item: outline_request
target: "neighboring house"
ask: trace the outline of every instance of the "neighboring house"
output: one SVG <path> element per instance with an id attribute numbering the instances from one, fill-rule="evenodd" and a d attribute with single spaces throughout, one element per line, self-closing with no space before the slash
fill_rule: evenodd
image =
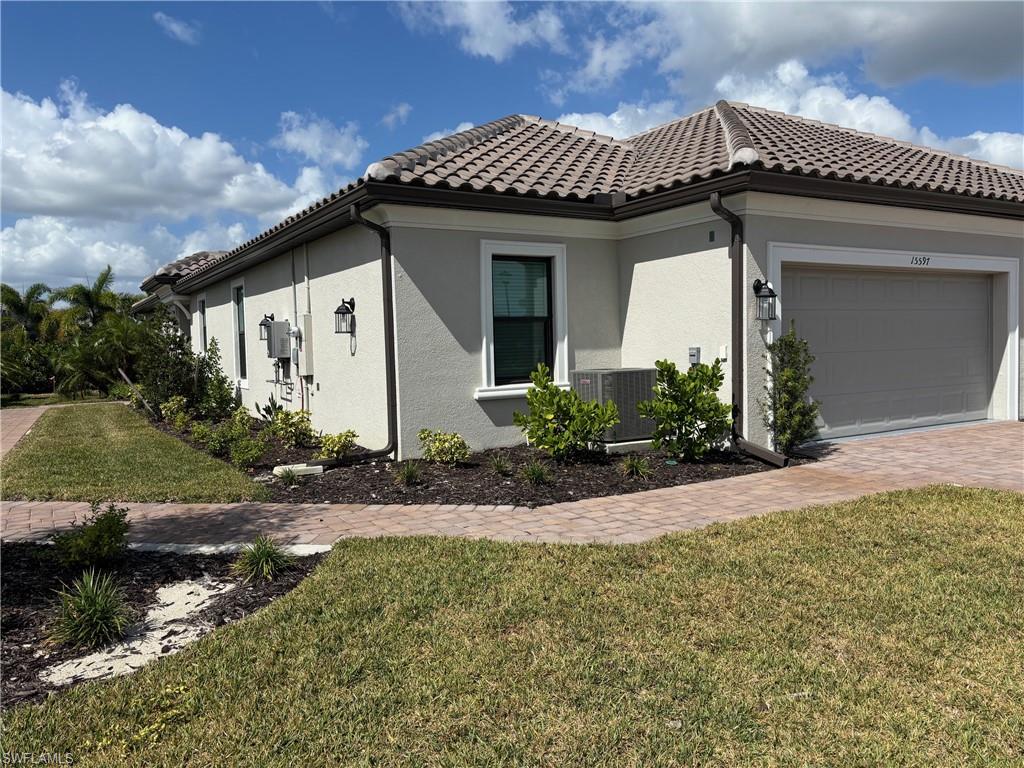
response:
<path id="1" fill-rule="evenodd" d="M 721 397 L 734 402 L 739 433 L 755 444 L 770 445 L 757 404 L 764 390 L 765 344 L 793 322 L 817 357 L 812 393 L 820 402 L 824 438 L 983 419 L 1018 419 L 1021 407 L 1021 263 L 1024 250 L 1024 174 L 1020 171 L 738 103 L 722 103 L 622 141 L 531 116 L 511 116 L 384 158 L 346 188 L 227 253 L 200 253 L 167 266 L 145 282 L 142 309 L 161 300 L 175 308 L 198 350 L 217 337 L 225 365 L 249 408 L 273 395 L 292 408 L 308 407 L 315 427 L 333 432 L 353 427 L 369 448 L 396 440 L 401 457 L 416 455 L 421 427 L 460 432 L 476 450 L 523 440 L 511 414 L 525 408 L 526 377 L 538 362 L 547 362 L 562 385 L 577 368 L 650 366 L 661 357 L 686 365 L 693 347 L 705 363 L 721 356 L 728 376 Z M 295 360 L 269 358 L 258 324 L 268 314 L 300 331 L 282 344 L 297 349 Z M 766 279 L 778 294 L 776 320 L 758 321 L 752 283 Z M 355 333 L 336 333 L 336 308 L 354 298 Z"/>

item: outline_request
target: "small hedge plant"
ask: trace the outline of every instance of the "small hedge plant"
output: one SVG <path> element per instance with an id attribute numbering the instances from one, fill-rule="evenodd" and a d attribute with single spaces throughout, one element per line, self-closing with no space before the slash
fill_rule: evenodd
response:
<path id="1" fill-rule="evenodd" d="M 252 418 L 244 406 L 240 406 L 232 413 L 231 418 L 213 427 L 203 423 L 192 424 L 191 433 L 192 439 L 204 446 L 212 455 L 223 458 L 230 458 L 233 464 L 240 467 L 249 467 L 256 463 L 264 454 L 268 447 L 268 439 L 262 432 L 253 438 L 252 431 Z"/>
<path id="2" fill-rule="evenodd" d="M 294 565 L 295 558 L 285 552 L 283 548 L 271 538 L 262 534 L 257 536 L 251 544 L 246 545 L 239 557 L 232 565 L 232 570 L 234 574 L 242 578 L 246 583 L 256 581 L 271 581 Z"/>
<path id="3" fill-rule="evenodd" d="M 312 445 L 315 441 L 316 435 L 311 424 L 309 412 L 304 410 L 290 411 L 282 409 L 274 412 L 268 430 L 273 435 L 277 437 L 285 446 L 292 448 Z"/>
<path id="4" fill-rule="evenodd" d="M 796 446 L 814 439 L 818 434 L 817 419 L 820 406 L 807 395 L 813 379 L 809 370 L 815 358 L 810 352 L 808 342 L 796 335 L 795 326 L 791 325 L 790 330 L 767 347 L 770 363 L 766 368 L 766 394 L 760 403 L 765 427 L 772 436 L 775 450 L 788 455 Z"/>
<path id="5" fill-rule="evenodd" d="M 425 460 L 450 465 L 454 465 L 469 459 L 471 452 L 468 445 L 462 436 L 457 433 L 450 433 L 421 429 L 418 434 L 422 455 Z"/>
<path id="6" fill-rule="evenodd" d="M 190 421 L 187 401 L 185 397 L 180 395 L 175 395 L 160 405 L 160 412 L 164 420 L 170 423 L 179 431 L 183 431 L 188 428 Z"/>
<path id="7" fill-rule="evenodd" d="M 684 373 L 679 371 L 675 364 L 667 360 L 656 361 L 657 376 L 653 399 L 638 404 L 639 415 L 655 420 L 652 443 L 654 447 L 689 461 L 701 459 L 706 453 L 724 438 L 731 422 L 729 405 L 720 401 L 717 394 L 724 380 L 720 359 L 716 359 L 712 365 L 696 364 Z"/>
<path id="8" fill-rule="evenodd" d="M 53 639 L 60 644 L 77 647 L 96 648 L 110 643 L 121 638 L 129 623 L 130 617 L 122 592 L 112 575 L 99 573 L 92 569 L 84 572 L 70 587 L 59 592 L 60 607 L 52 632 Z"/>
<path id="9" fill-rule="evenodd" d="M 320 447 L 314 458 L 321 460 L 330 459 L 343 459 L 352 453 L 356 449 L 358 434 L 353 430 L 347 430 L 340 433 L 332 434 L 322 434 L 320 440 Z"/>
<path id="10" fill-rule="evenodd" d="M 549 369 L 541 363 L 531 375 L 532 388 L 526 394 L 529 413 L 516 412 L 513 416 L 514 423 L 522 429 L 529 443 L 560 460 L 572 458 L 591 450 L 605 432 L 619 422 L 618 410 L 612 401 L 602 405 L 595 401 L 586 401 L 574 390 L 564 390 L 555 385 L 551 378 Z"/>
<path id="11" fill-rule="evenodd" d="M 99 504 L 94 502 L 84 523 L 56 536 L 53 541 L 58 560 L 66 567 L 72 569 L 87 568 L 114 563 L 123 557 L 127 549 L 127 535 L 130 525 L 127 519 L 128 512 L 127 508 L 118 508 L 111 502 L 105 511 L 100 511 Z"/>

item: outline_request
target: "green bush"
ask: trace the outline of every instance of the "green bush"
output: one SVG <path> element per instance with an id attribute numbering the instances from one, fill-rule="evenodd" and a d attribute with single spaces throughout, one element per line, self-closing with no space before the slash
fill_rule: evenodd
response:
<path id="1" fill-rule="evenodd" d="M 320 439 L 320 447 L 314 458 L 321 459 L 343 459 L 354 451 L 358 434 L 353 430 L 347 430 L 341 433 L 331 434 L 323 434 Z"/>
<path id="2" fill-rule="evenodd" d="M 212 438 L 214 430 L 210 425 L 203 422 L 194 422 L 191 426 L 190 430 L 191 438 L 198 443 L 209 449 L 209 444 Z"/>
<path id="3" fill-rule="evenodd" d="M 418 484 L 420 481 L 421 472 L 419 462 L 412 460 L 402 462 L 396 465 L 395 470 L 395 481 L 397 485 L 412 486 Z"/>
<path id="4" fill-rule="evenodd" d="M 590 450 L 606 431 L 620 421 L 615 403 L 609 402 L 603 405 L 595 401 L 584 401 L 575 390 L 564 390 L 555 385 L 549 375 L 549 369 L 543 364 L 539 364 L 537 370 L 531 374 L 532 387 L 527 393 L 528 414 L 516 412 L 513 416 L 514 423 L 522 429 L 529 443 L 559 459 L 570 458 Z"/>
<path id="5" fill-rule="evenodd" d="M 232 464 L 241 468 L 253 467 L 266 452 L 268 445 L 262 433 L 256 437 L 248 436 L 238 437 L 231 441 L 229 451 Z"/>
<path id="6" fill-rule="evenodd" d="M 129 614 L 120 588 L 110 574 L 98 574 L 90 568 L 74 581 L 70 589 L 66 588 L 59 592 L 60 608 L 52 633 L 53 640 L 63 645 L 92 648 L 99 647 L 120 639 L 129 623 Z"/>
<path id="7" fill-rule="evenodd" d="M 232 566 L 232 571 L 247 583 L 258 580 L 270 581 L 294 565 L 294 558 L 286 553 L 280 545 L 268 536 L 260 535 L 255 538 L 253 542 L 245 547 L 239 557 Z"/>
<path id="8" fill-rule="evenodd" d="M 175 418 L 182 415 L 188 416 L 188 402 L 184 396 L 180 395 L 174 395 L 166 401 L 160 404 L 159 410 L 163 419 L 169 422 L 174 423 Z"/>
<path id="9" fill-rule="evenodd" d="M 53 540 L 57 557 L 64 566 L 75 569 L 110 564 L 122 558 L 127 549 L 127 535 L 130 525 L 127 519 L 128 508 L 118 508 L 111 502 L 105 511 L 100 512 L 98 503 L 93 502 L 91 506 L 90 514 L 83 524 L 74 526 L 71 530 L 57 535 Z"/>
<path id="10" fill-rule="evenodd" d="M 273 420 L 268 428 L 271 434 L 275 436 L 286 446 L 292 448 L 311 445 L 315 442 L 315 434 L 311 425 L 309 412 L 304 410 L 295 411 L 279 410 L 274 413 Z"/>
<path id="11" fill-rule="evenodd" d="M 772 436 L 775 450 L 788 455 L 796 446 L 814 439 L 818 434 L 817 421 L 819 406 L 807 394 L 813 379 L 809 371 L 815 358 L 810 352 L 808 342 L 796 336 L 795 326 L 791 325 L 790 330 L 767 347 L 770 362 L 766 369 L 766 393 L 760 404 L 765 426 Z"/>
<path id="12" fill-rule="evenodd" d="M 130 386 L 124 382 L 116 382 L 108 388 L 107 393 L 108 400 L 123 401 L 133 402 L 136 398 Z"/>
<path id="13" fill-rule="evenodd" d="M 421 429 L 418 434 L 423 458 L 428 461 L 451 465 L 466 461 L 470 456 L 471 452 L 468 445 L 462 436 L 457 433 L 450 433 Z"/>
<path id="14" fill-rule="evenodd" d="M 196 385 L 194 410 L 200 418 L 216 420 L 227 417 L 238 404 L 235 388 L 223 370 L 217 339 L 210 339 L 206 354 L 198 356 L 196 362 Z"/>
<path id="15" fill-rule="evenodd" d="M 544 485 L 550 482 L 550 474 L 548 469 L 544 463 L 536 459 L 532 459 L 522 468 L 522 475 L 525 481 L 534 487 Z"/>
<path id="16" fill-rule="evenodd" d="M 731 422 L 729 405 L 720 401 L 717 394 L 724 380 L 720 359 L 716 359 L 712 365 L 696 364 L 683 373 L 678 370 L 675 364 L 667 360 L 656 361 L 657 379 L 652 400 L 641 402 L 638 406 L 639 415 L 655 420 L 652 445 L 687 460 L 698 460 L 724 438 Z"/>
<path id="17" fill-rule="evenodd" d="M 640 479 L 645 480 L 650 478 L 653 474 L 651 463 L 648 457 L 636 455 L 628 455 L 620 462 L 619 467 L 620 473 L 625 477 L 633 479 Z"/>

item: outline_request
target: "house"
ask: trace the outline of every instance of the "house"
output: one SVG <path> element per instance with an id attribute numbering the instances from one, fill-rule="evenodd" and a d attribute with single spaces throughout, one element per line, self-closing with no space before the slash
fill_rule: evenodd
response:
<path id="1" fill-rule="evenodd" d="M 734 403 L 737 431 L 749 447 L 771 445 L 757 405 L 765 387 L 765 345 L 793 322 L 817 357 L 812 393 L 820 402 L 824 438 L 985 419 L 1017 419 L 1021 411 L 1021 263 L 1024 252 L 1024 172 L 744 104 L 725 101 L 622 141 L 533 116 L 513 115 L 390 156 L 372 164 L 358 181 L 228 252 L 196 254 L 166 266 L 145 281 L 141 310 L 163 301 L 173 307 L 198 351 L 218 338 L 227 370 L 250 408 L 274 395 L 288 407 L 309 409 L 315 428 L 333 432 L 355 428 L 362 444 L 414 457 L 423 427 L 460 432 L 475 449 L 513 444 L 523 439 L 511 415 L 525 408 L 526 378 L 538 362 L 547 362 L 563 386 L 573 369 L 651 366 L 655 360 L 722 359 L 728 376 L 720 396 Z M 774 319 L 759 319 L 754 280 L 766 282 L 777 295 Z"/>

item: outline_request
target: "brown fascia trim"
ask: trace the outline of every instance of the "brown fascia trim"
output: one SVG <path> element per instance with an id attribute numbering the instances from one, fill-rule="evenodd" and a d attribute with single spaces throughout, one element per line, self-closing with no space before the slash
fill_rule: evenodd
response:
<path id="1" fill-rule="evenodd" d="M 1024 205 L 1017 202 L 866 184 L 759 170 L 745 169 L 739 171 L 615 204 L 611 195 L 603 195 L 590 202 L 448 189 L 369 181 L 347 192 L 329 204 L 204 271 L 180 280 L 175 286 L 176 292 L 189 293 L 275 256 L 287 250 L 351 224 L 348 211 L 351 203 L 358 203 L 363 211 L 379 202 L 493 212 L 529 214 L 592 220 L 619 221 L 707 200 L 712 192 L 728 195 L 746 191 L 752 191 L 1005 218 L 1024 219 Z"/>

